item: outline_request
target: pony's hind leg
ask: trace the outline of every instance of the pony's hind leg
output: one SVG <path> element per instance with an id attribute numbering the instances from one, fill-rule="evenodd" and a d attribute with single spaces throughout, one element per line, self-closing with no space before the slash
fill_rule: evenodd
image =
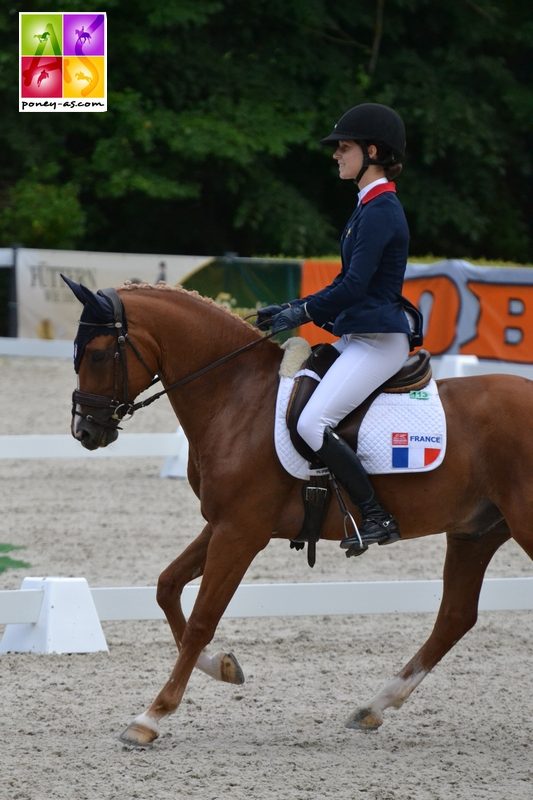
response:
<path id="1" fill-rule="evenodd" d="M 183 588 L 187 583 L 203 574 L 208 546 L 212 533 L 211 525 L 207 524 L 201 533 L 160 575 L 157 588 L 157 601 L 164 612 L 178 648 L 181 649 L 181 643 L 186 624 L 180 601 Z M 244 683 L 244 676 L 241 668 L 234 654 L 221 651 L 210 654 L 205 648 L 201 653 L 195 666 L 209 676 L 222 681 L 237 684 Z"/>
<path id="2" fill-rule="evenodd" d="M 147 710 L 136 718 L 121 735 L 120 739 L 129 746 L 145 747 L 158 737 L 159 720 L 175 711 L 181 702 L 191 673 L 205 647 L 212 638 L 222 615 L 255 555 L 268 543 L 271 534 L 253 529 L 253 524 L 244 522 L 238 531 L 233 525 L 220 525 L 214 528 L 208 548 L 203 577 L 194 607 L 182 635 L 179 656 L 169 679 Z"/>
<path id="3" fill-rule="evenodd" d="M 485 571 L 494 553 L 509 537 L 507 526 L 503 522 L 497 528 L 478 537 L 448 534 L 443 581 L 443 594 L 437 618 L 431 635 L 421 648 L 396 676 L 389 681 L 367 705 L 355 711 L 346 722 L 347 727 L 365 731 L 376 730 L 383 722 L 383 712 L 389 707 L 399 708 L 423 679 L 443 657 L 476 623 L 479 596 Z"/>

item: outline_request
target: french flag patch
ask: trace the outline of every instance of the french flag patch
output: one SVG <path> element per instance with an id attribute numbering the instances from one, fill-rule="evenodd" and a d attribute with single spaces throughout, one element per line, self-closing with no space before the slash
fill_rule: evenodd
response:
<path id="1" fill-rule="evenodd" d="M 392 467 L 398 469 L 418 469 L 426 467 L 436 461 L 440 455 L 443 443 L 443 438 L 442 434 L 412 434 L 405 432 L 393 432 L 391 444 L 392 446 Z"/>

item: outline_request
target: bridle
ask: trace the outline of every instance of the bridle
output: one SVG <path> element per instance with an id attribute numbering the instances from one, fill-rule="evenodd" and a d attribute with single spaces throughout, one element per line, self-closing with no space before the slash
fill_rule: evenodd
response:
<path id="1" fill-rule="evenodd" d="M 127 350 L 128 346 L 151 377 L 149 388 L 159 382 L 161 378 L 153 373 L 140 352 L 127 333 L 125 325 L 123 304 L 116 289 L 105 289 L 99 291 L 112 302 L 114 322 L 100 323 L 80 321 L 78 325 L 110 329 L 108 330 L 115 335 L 115 345 L 113 359 L 114 378 L 113 383 L 113 397 L 88 393 L 75 388 L 72 397 L 72 417 L 78 416 L 87 421 L 112 430 L 120 429 L 119 424 L 126 417 L 131 418 L 136 411 L 149 405 L 175 389 L 195 380 L 272 337 L 271 333 L 250 342 L 176 381 L 164 389 L 139 402 L 129 399 Z M 91 413 L 83 413 L 77 409 L 79 405 L 95 410 Z M 111 412 L 104 415 L 99 412 Z"/>

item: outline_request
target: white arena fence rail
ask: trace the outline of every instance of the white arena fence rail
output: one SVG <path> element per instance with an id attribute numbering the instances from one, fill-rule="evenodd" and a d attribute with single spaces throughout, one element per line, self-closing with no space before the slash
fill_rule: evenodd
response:
<path id="1" fill-rule="evenodd" d="M 480 360 L 474 355 L 445 354 L 439 357 L 432 357 L 434 375 L 437 379 L 451 377 L 460 377 L 491 373 L 517 374 L 533 379 L 533 364 L 524 364 L 498 361 L 494 360 Z M 52 358 L 73 358 L 73 343 L 68 340 L 50 340 L 7 337 L 0 337 L 0 356 Z"/>
<path id="2" fill-rule="evenodd" d="M 165 619 L 156 601 L 156 587 L 90 588 L 84 578 L 25 578 L 21 590 L 0 590 L 0 624 L 7 625 L 0 646 L 0 652 L 39 652 L 43 653 L 94 652 L 108 649 L 100 623 L 108 621 Z M 311 616 L 414 613 L 435 612 L 439 607 L 442 591 L 442 581 L 438 580 L 413 581 L 340 582 L 273 584 L 243 584 L 238 588 L 225 613 L 224 618 Z M 482 588 L 479 606 L 480 611 L 533 610 L 533 577 L 486 579 Z M 199 586 L 192 585 L 184 588 L 182 603 L 186 616 L 191 612 Z"/>
<path id="3" fill-rule="evenodd" d="M 0 337 L 0 355 L 19 357 L 73 358 L 73 342 L 68 340 L 52 340 L 11 337 Z"/>
<path id="4" fill-rule="evenodd" d="M 92 458 L 165 456 L 167 459 L 161 470 L 161 477 L 185 477 L 188 453 L 188 443 L 182 431 L 179 427 L 176 433 L 122 434 L 117 441 L 105 448 L 94 451 L 86 451 L 68 435 L 0 435 L 0 459 L 57 458 Z M 476 356 L 446 355 L 432 360 L 435 378 L 458 377 L 496 372 L 507 374 L 517 374 L 533 379 L 533 365 L 523 365 L 500 362 L 479 361 Z M 0 355 L 66 358 L 72 358 L 72 342 L 57 340 L 23 339 L 0 337 Z"/>
<path id="5" fill-rule="evenodd" d="M 160 471 L 161 477 L 185 478 L 187 473 L 188 443 L 180 427 L 175 433 L 122 434 L 114 443 L 104 448 L 93 451 L 84 450 L 73 438 L 66 434 L 50 435 L 0 435 L 0 459 L 67 458 L 150 457 L 167 457 Z M 494 372 L 519 374 L 533 379 L 533 365 L 521 365 L 502 362 L 480 362 L 476 356 L 446 355 L 432 360 L 435 378 L 458 377 Z M 71 358 L 73 350 L 71 341 L 57 340 L 25 339 L 0 337 L 0 355 L 36 357 Z"/>
<path id="6" fill-rule="evenodd" d="M 86 458 L 174 456 L 180 455 L 185 437 L 180 428 L 176 433 L 155 433 L 121 434 L 117 440 L 106 447 L 92 451 L 87 450 L 69 434 L 0 435 L 0 459 L 10 459 L 65 458 L 69 459 Z"/>
<path id="7" fill-rule="evenodd" d="M 187 478 L 188 442 L 182 430 L 179 426 L 175 433 L 157 433 L 123 434 L 114 442 L 106 447 L 92 451 L 87 450 L 69 434 L 0 435 L 0 459 L 97 459 L 115 457 L 166 457 L 160 471 L 160 478 Z"/>

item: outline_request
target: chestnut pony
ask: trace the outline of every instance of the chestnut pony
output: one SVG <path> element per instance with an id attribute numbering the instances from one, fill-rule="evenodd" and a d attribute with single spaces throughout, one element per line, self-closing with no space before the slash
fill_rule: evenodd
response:
<path id="1" fill-rule="evenodd" d="M 178 708 L 194 666 L 219 680 L 239 684 L 245 679 L 233 654 L 206 651 L 223 613 L 254 557 L 275 537 L 290 539 L 298 536 L 303 518 L 301 483 L 283 471 L 273 446 L 274 409 L 282 350 L 247 323 L 195 293 L 166 286 L 130 285 L 96 294 L 72 281 L 67 282 L 84 306 L 76 343 L 76 365 L 79 370 L 79 389 L 74 392 L 72 434 L 89 450 L 105 446 L 116 438 L 119 419 L 144 405 L 133 401 L 159 375 L 189 443 L 188 480 L 199 499 L 206 525 L 196 539 L 160 574 L 156 595 L 171 628 L 179 653 L 172 675 L 148 708 L 129 725 L 120 738 L 131 746 L 145 746 L 157 738 L 160 721 Z M 485 570 L 496 550 L 512 536 L 533 559 L 533 453 L 532 438 L 533 382 L 516 376 L 488 375 L 440 381 L 440 392 L 447 416 L 448 441 L 445 462 L 432 473 L 372 477 L 378 494 L 397 519 L 404 539 L 447 531 L 443 597 L 433 631 L 416 655 L 364 706 L 352 712 L 347 726 L 369 731 L 382 725 L 385 708 L 399 707 L 433 667 L 476 622 L 478 600 Z M 336 503 L 330 503 L 322 538 L 338 540 L 343 536 L 343 519 Z M 188 621 L 182 613 L 180 597 L 184 585 L 202 575 L 198 596 Z"/>

